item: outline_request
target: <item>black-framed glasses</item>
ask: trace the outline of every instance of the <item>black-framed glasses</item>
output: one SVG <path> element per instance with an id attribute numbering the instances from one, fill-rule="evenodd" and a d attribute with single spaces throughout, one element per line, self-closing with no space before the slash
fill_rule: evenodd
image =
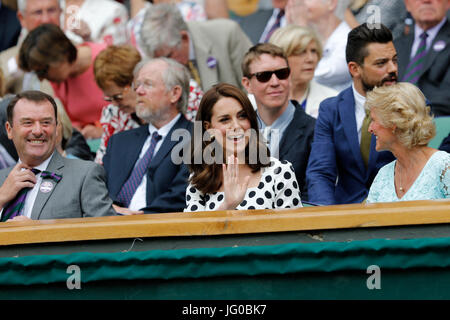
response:
<path id="1" fill-rule="evenodd" d="M 271 78 L 274 73 L 279 80 L 284 80 L 288 78 L 290 74 L 290 69 L 291 68 L 287 67 L 285 68 L 284 68 L 272 71 L 266 71 L 250 74 L 250 78 L 254 76 L 255 76 L 258 81 L 263 83 L 268 82 Z"/>
<path id="2" fill-rule="evenodd" d="M 123 98 L 123 94 L 121 93 L 119 94 L 117 94 L 110 97 L 111 96 L 104 96 L 104 98 L 103 99 L 108 102 L 120 102 Z"/>

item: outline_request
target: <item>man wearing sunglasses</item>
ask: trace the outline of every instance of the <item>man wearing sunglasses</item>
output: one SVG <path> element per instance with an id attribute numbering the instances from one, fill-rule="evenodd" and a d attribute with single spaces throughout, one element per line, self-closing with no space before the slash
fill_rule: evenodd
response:
<path id="1" fill-rule="evenodd" d="M 354 83 L 335 97 L 329 98 L 321 102 L 315 129 L 314 139 L 307 169 L 307 181 L 309 193 L 309 201 L 317 204 L 326 205 L 352 203 L 360 203 L 366 198 L 371 184 L 379 169 L 395 159 L 389 151 L 379 152 L 375 151 L 376 137 L 369 134 L 368 129 L 370 118 L 367 114 L 364 106 L 366 93 L 376 86 L 390 85 L 397 83 L 397 53 L 393 44 L 393 38 L 390 30 L 382 24 L 378 27 L 364 23 L 349 32 L 346 50 L 346 57 L 349 71 Z"/>
<path id="2" fill-rule="evenodd" d="M 256 45 L 249 49 L 244 58 L 242 65 L 243 76 L 242 83 L 248 93 L 253 94 L 256 103 L 259 127 L 267 142 L 271 155 L 280 159 L 289 161 L 293 166 L 300 189 L 302 201 L 308 200 L 306 185 L 305 174 L 311 147 L 315 122 L 314 118 L 306 114 L 303 109 L 295 101 L 289 100 L 290 85 L 289 81 L 290 71 L 287 58 L 282 49 L 272 44 L 266 43 Z"/>

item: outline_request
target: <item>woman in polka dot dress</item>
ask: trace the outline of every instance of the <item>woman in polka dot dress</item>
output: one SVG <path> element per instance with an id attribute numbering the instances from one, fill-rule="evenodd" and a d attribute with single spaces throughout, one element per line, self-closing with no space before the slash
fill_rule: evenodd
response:
<path id="1" fill-rule="evenodd" d="M 201 122 L 202 136 L 193 136 L 190 170 L 191 174 L 186 194 L 186 206 L 185 211 L 190 212 L 218 210 L 280 209 L 287 208 L 301 207 L 300 191 L 292 166 L 288 161 L 280 161 L 275 158 L 269 157 L 269 152 L 259 132 L 257 122 L 256 113 L 244 92 L 230 84 L 218 84 L 206 92 L 200 104 L 196 120 Z"/>

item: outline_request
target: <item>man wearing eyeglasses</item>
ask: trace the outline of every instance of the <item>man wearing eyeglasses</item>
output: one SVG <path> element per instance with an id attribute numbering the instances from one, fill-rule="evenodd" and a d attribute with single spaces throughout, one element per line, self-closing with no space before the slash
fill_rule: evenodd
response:
<path id="1" fill-rule="evenodd" d="M 135 70 L 135 77 L 132 87 L 137 96 L 136 115 L 148 124 L 140 127 L 115 134 L 109 140 L 103 162 L 107 177 L 107 185 L 110 196 L 114 202 L 116 211 L 122 214 L 151 213 L 178 212 L 183 211 L 185 204 L 185 195 L 189 173 L 187 167 L 183 164 L 177 164 L 172 161 L 172 150 L 179 142 L 172 140 L 172 134 L 175 130 L 180 131 L 190 131 L 193 124 L 184 117 L 189 95 L 189 74 L 186 68 L 174 60 L 166 58 L 157 58 L 139 63 Z"/>
<path id="2" fill-rule="evenodd" d="M 289 81 L 290 71 L 287 59 L 282 49 L 272 44 L 267 43 L 254 45 L 246 54 L 242 63 L 243 76 L 242 81 L 243 85 L 249 94 L 253 94 L 256 103 L 259 126 L 267 142 L 271 155 L 282 160 L 286 160 L 292 163 L 300 189 L 302 201 L 306 201 L 308 197 L 305 178 L 305 174 L 311 147 L 315 122 L 314 118 L 308 115 L 295 101 L 289 100 L 289 92 L 290 86 Z"/>
<path id="3" fill-rule="evenodd" d="M 53 96 L 53 90 L 50 84 L 47 80 L 39 81 L 35 74 L 29 72 L 25 73 L 18 67 L 18 56 L 20 45 L 27 33 L 33 30 L 40 25 L 46 23 L 50 23 L 60 26 L 60 16 L 61 12 L 58 0 L 19 0 L 17 16 L 20 22 L 22 29 L 20 38 L 17 46 L 12 47 L 0 53 L 0 66 L 4 72 L 6 83 L 6 92 L 11 93 L 18 93 L 22 91 L 31 89 L 36 90 L 40 90 Z"/>

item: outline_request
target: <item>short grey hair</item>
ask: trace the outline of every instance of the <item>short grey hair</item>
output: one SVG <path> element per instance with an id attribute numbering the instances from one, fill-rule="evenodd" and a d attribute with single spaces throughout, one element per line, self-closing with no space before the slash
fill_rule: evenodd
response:
<path id="1" fill-rule="evenodd" d="M 27 4 L 29 0 L 17 0 L 17 3 L 18 11 L 24 14 L 26 10 Z M 61 0 L 58 0 L 58 4 L 61 8 Z M 39 0 L 34 0 L 37 1 Z"/>
<path id="2" fill-rule="evenodd" d="M 25 13 L 26 9 L 26 7 L 28 0 L 17 0 L 18 11 L 22 13 L 23 14 Z"/>
<path id="3" fill-rule="evenodd" d="M 163 61 L 167 64 L 167 68 L 163 74 L 163 81 L 167 91 L 178 85 L 182 88 L 182 93 L 179 100 L 178 99 L 177 108 L 180 113 L 185 114 L 189 98 L 190 90 L 190 76 L 188 71 L 186 67 L 178 62 L 172 59 L 164 57 L 160 57 L 158 58 L 146 58 L 137 64 L 133 72 L 134 78 L 135 79 L 143 67 L 148 64 L 155 63 L 159 61 Z"/>
<path id="4" fill-rule="evenodd" d="M 181 44 L 181 31 L 188 31 L 187 25 L 182 16 L 177 6 L 173 4 L 165 3 L 160 3 L 147 8 L 140 32 L 141 38 L 141 44 L 145 54 L 149 57 L 154 57 L 154 52 L 166 46 L 172 48 Z"/>

